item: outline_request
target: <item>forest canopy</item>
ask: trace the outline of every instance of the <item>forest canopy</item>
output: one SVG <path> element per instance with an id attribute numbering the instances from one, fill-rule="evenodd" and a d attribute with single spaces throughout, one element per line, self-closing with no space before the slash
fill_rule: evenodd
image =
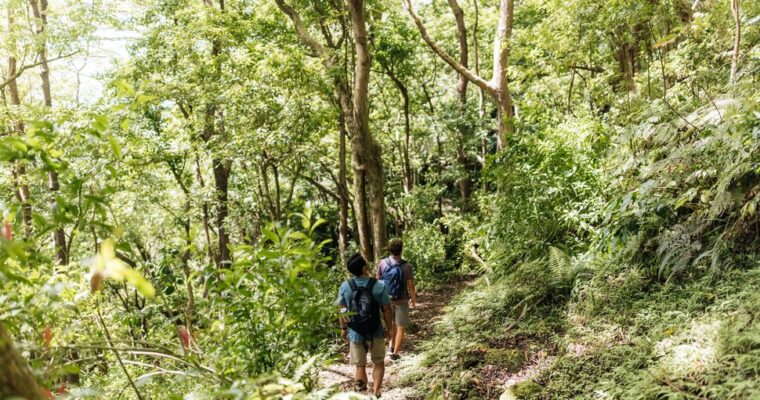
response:
<path id="1" fill-rule="evenodd" d="M 760 326 L 758 208 L 760 197 L 760 2 L 735 0 L 446 0 L 0 0 L 0 332 L 0 398 L 260 399 L 337 397 L 344 388 L 324 385 L 318 373 L 338 361 L 342 350 L 335 301 L 350 255 L 360 253 L 372 267 L 386 255 L 388 240 L 401 237 L 421 292 L 446 291 L 458 281 L 469 282 L 430 327 L 412 371 L 396 384 L 412 389 L 408 398 L 631 399 L 742 399 L 760 397 Z"/>

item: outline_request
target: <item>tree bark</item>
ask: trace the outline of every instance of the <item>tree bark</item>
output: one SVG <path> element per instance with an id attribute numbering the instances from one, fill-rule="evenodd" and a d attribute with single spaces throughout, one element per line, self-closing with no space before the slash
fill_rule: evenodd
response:
<path id="1" fill-rule="evenodd" d="M 347 134 L 345 124 L 345 119 L 342 112 L 339 112 L 339 133 L 340 137 L 339 142 L 339 165 L 338 178 L 339 182 L 337 186 L 339 211 L 339 251 L 341 259 L 341 265 L 345 267 L 347 262 L 347 258 L 348 224 L 348 201 L 347 184 L 346 151 L 346 138 Z"/>
<path id="2" fill-rule="evenodd" d="M 464 75 L 459 74 L 457 87 L 459 111 L 461 121 L 459 125 L 459 134 L 457 146 L 457 160 L 464 175 L 458 183 L 461 197 L 463 210 L 467 211 L 469 208 L 472 186 L 472 181 L 469 175 L 468 159 L 466 149 L 469 133 L 466 126 L 463 122 L 467 117 L 467 85 L 468 81 Z M 456 0 L 448 0 L 449 5 L 455 17 L 457 28 L 459 43 L 459 62 L 463 67 L 468 68 L 469 59 L 468 52 L 467 32 L 464 20 L 464 14 L 462 9 Z"/>
<path id="3" fill-rule="evenodd" d="M 175 167 L 172 163 L 169 163 L 169 168 L 177 183 L 182 191 L 185 198 L 183 205 L 184 218 L 181 222 L 185 239 L 185 245 L 181 256 L 183 272 L 186 286 L 188 299 L 184 314 L 185 314 L 185 324 L 189 337 L 193 337 L 192 318 L 195 301 L 194 290 L 191 278 L 190 260 L 192 255 L 191 250 L 192 245 L 191 232 L 191 223 L 190 216 L 192 204 L 190 188 L 185 183 L 182 177 L 184 166 L 180 169 Z"/>
<path id="4" fill-rule="evenodd" d="M 212 163 L 214 178 L 216 205 L 216 214 L 215 223 L 217 231 L 218 247 L 218 254 L 217 265 L 222 268 L 228 268 L 232 262 L 231 254 L 229 249 L 230 237 L 225 224 L 229 213 L 228 194 L 228 186 L 232 163 L 229 159 L 214 157 Z M 224 136 L 223 118 L 217 104 L 211 103 L 206 105 L 205 112 L 205 124 L 202 137 L 207 144 L 213 136 Z M 213 41 L 211 55 L 215 63 L 215 69 L 214 74 L 217 79 L 221 79 L 222 67 L 220 56 L 222 51 L 222 45 L 218 39 Z M 224 0 L 219 0 L 219 10 L 224 13 L 225 9 Z M 212 0 L 206 0 L 207 7 L 213 8 Z"/>
<path id="5" fill-rule="evenodd" d="M 740 7 L 740 0 L 731 0 L 731 9 L 735 24 L 735 31 L 734 44 L 730 76 L 730 83 L 734 84 L 736 80 L 736 73 L 740 54 L 741 32 Z"/>
<path id="6" fill-rule="evenodd" d="M 474 17 L 472 37 L 473 35 L 473 47 L 475 70 L 476 75 L 480 75 L 479 44 L 478 38 L 479 14 L 478 0 L 473 0 Z M 482 88 L 478 88 L 478 118 L 482 126 L 483 119 L 485 118 L 485 92 Z M 485 163 L 488 153 L 488 149 L 489 145 L 488 140 L 488 136 L 484 135 L 481 139 L 481 156 L 479 160 L 482 169 L 485 167 Z M 481 178 L 481 190 L 483 194 L 487 194 L 488 190 L 488 184 L 486 179 Z"/>
<path id="7" fill-rule="evenodd" d="M 22 215 L 24 227 L 24 238 L 29 239 L 32 234 L 32 209 L 30 192 L 27 180 L 26 168 L 22 160 L 15 163 L 12 169 L 13 181 L 15 192 L 22 209 Z M 18 70 L 16 57 L 12 56 L 8 56 L 8 76 L 10 77 L 7 83 L 10 94 L 11 105 L 20 109 L 21 102 L 17 79 L 20 74 Z M 25 130 L 25 125 L 20 117 L 13 120 L 13 130 L 17 135 L 22 135 Z M 11 29 L 15 23 L 15 19 L 13 7 L 8 7 L 8 28 Z M 12 43 L 12 47 L 15 47 L 15 43 Z"/>
<path id="8" fill-rule="evenodd" d="M 213 167 L 217 206 L 216 219 L 217 236 L 218 240 L 219 259 L 218 262 L 220 267 L 226 268 L 230 267 L 232 260 L 229 248 L 230 238 L 225 223 L 229 213 L 228 198 L 228 186 L 231 169 L 232 161 L 215 158 L 212 162 Z"/>
<path id="9" fill-rule="evenodd" d="M 202 205 L 202 217 L 204 230 L 206 239 L 207 249 L 207 255 L 209 263 L 213 263 L 215 259 L 213 252 L 213 250 L 210 232 L 210 219 L 209 215 L 208 202 L 205 200 L 203 200 Z M 197 155 L 195 159 L 196 173 L 196 178 L 202 193 L 205 186 L 205 182 L 202 175 L 200 167 L 200 163 Z"/>
<path id="10" fill-rule="evenodd" d="M 0 398 L 13 397 L 19 397 L 31 400 L 40 400 L 44 399 L 43 392 L 29 368 L 26 362 L 16 349 L 9 335 L 4 326 L 0 322 Z"/>
<path id="11" fill-rule="evenodd" d="M 511 38 L 513 26 L 514 6 L 514 0 L 501 0 L 499 17 L 495 41 L 494 42 L 494 60 L 492 84 L 495 90 L 498 108 L 499 122 L 499 128 L 497 146 L 498 150 L 503 150 L 509 137 L 514 133 L 514 127 L 512 101 L 509 85 L 508 72 L 508 65 L 511 48 Z"/>
<path id="12" fill-rule="evenodd" d="M 368 95 L 370 71 L 370 56 L 366 26 L 364 4 L 364 0 L 348 0 L 347 4 L 352 23 L 352 28 L 356 58 L 354 78 L 354 89 L 353 94 L 354 114 L 358 129 L 354 138 L 356 152 L 359 163 L 356 167 L 365 173 L 369 194 L 369 205 L 371 217 L 374 256 L 371 261 L 378 260 L 382 257 L 386 242 L 384 183 L 383 169 L 380 146 L 374 139 L 369 130 L 369 106 Z"/>
<path id="13" fill-rule="evenodd" d="M 402 97 L 402 105 L 404 116 L 404 139 L 402 147 L 402 158 L 403 180 L 404 190 L 406 194 L 410 193 L 413 188 L 413 172 L 411 167 L 410 156 L 411 127 L 410 114 L 410 102 L 408 89 L 401 79 L 394 73 L 392 67 L 387 65 L 383 65 L 385 72 L 391 79 L 398 90 Z"/>
<path id="14" fill-rule="evenodd" d="M 47 56 L 46 39 L 43 37 L 39 44 L 38 55 L 40 63 L 40 71 L 41 83 L 45 107 L 49 110 L 52 108 L 52 99 L 50 79 L 50 73 Z M 30 0 L 30 4 L 36 21 L 36 32 L 37 36 L 44 36 L 47 26 L 47 16 L 48 0 Z M 63 227 L 56 224 L 53 231 L 53 235 L 56 257 L 56 262 L 60 265 L 64 265 L 68 264 L 68 256 L 67 251 L 66 238 Z M 56 208 L 56 197 L 60 189 L 58 171 L 48 171 L 48 187 L 50 194 L 49 206 L 53 214 Z"/>

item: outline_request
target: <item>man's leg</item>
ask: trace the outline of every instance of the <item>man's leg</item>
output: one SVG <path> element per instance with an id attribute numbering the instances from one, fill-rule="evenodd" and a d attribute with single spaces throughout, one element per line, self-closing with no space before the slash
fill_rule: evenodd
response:
<path id="1" fill-rule="evenodd" d="M 404 327 L 400 326 L 401 325 L 396 325 L 396 333 L 394 341 L 394 354 L 399 354 L 404 338 L 405 331 Z"/>
<path id="2" fill-rule="evenodd" d="M 405 330 L 410 324 L 409 315 L 409 309 L 408 305 L 393 305 L 394 315 L 394 324 L 396 328 L 396 333 L 395 338 L 393 342 L 394 346 L 394 354 L 398 355 L 402 346 L 404 340 Z"/>
<path id="3" fill-rule="evenodd" d="M 381 338 L 376 338 L 372 343 L 371 358 L 374 365 L 373 368 L 373 394 L 378 397 L 381 393 L 381 389 L 385 368 L 384 361 L 385 363 L 385 341 Z"/>
<path id="4" fill-rule="evenodd" d="M 363 386 L 366 387 L 368 380 L 366 369 L 367 355 L 368 351 L 364 343 L 352 343 L 349 344 L 350 348 L 350 363 L 355 366 L 355 377 L 357 385 L 357 390 L 360 390 L 360 382 L 363 382 Z"/>
<path id="5" fill-rule="evenodd" d="M 366 366 L 356 366 L 356 368 L 355 377 L 356 381 L 361 381 L 367 383 L 368 381 Z"/>
<path id="6" fill-rule="evenodd" d="M 391 328 L 397 329 L 394 316 L 395 308 L 392 304 L 391 307 L 391 325 L 393 326 L 387 328 L 389 332 L 393 332 L 395 331 Z M 395 335 L 389 335 L 389 352 L 391 353 L 395 353 L 395 345 L 394 347 L 395 339 Z"/>
<path id="7" fill-rule="evenodd" d="M 384 376 L 385 366 L 383 363 L 375 363 L 373 369 L 373 393 L 376 397 L 381 394 L 381 387 Z"/>

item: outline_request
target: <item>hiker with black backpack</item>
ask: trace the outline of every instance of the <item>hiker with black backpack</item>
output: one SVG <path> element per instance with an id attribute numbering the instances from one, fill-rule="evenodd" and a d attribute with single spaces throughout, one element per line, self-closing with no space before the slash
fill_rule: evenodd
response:
<path id="1" fill-rule="evenodd" d="M 355 379 L 355 390 L 362 393 L 367 390 L 368 379 L 366 369 L 368 352 L 373 364 L 373 393 L 376 397 L 380 397 L 382 382 L 385 370 L 385 338 L 390 339 L 393 335 L 391 317 L 390 297 L 384 283 L 370 276 L 367 262 L 360 254 L 356 254 L 348 260 L 347 269 L 355 277 L 341 284 L 337 301 L 341 314 L 339 321 L 342 331 L 343 338 L 349 342 L 350 352 L 350 364 L 356 366 Z M 386 331 L 381 323 L 380 316 L 381 312 L 385 321 Z"/>
<path id="2" fill-rule="evenodd" d="M 378 264 L 377 279 L 383 281 L 387 287 L 391 301 L 395 335 L 391 336 L 389 351 L 391 360 L 398 360 L 400 356 L 400 351 L 404 338 L 405 331 L 410 325 L 409 311 L 416 306 L 416 291 L 414 283 L 414 273 L 412 265 L 401 258 L 403 247 L 403 243 L 401 239 L 396 238 L 391 240 L 388 245 L 390 256 L 382 260 Z"/>

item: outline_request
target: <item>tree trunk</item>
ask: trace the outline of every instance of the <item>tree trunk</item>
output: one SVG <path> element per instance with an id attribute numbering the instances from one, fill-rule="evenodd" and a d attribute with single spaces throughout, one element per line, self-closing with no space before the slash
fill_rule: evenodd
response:
<path id="1" fill-rule="evenodd" d="M 183 212 L 185 217 L 182 223 L 183 233 L 185 237 L 185 245 L 181 256 L 183 272 L 187 291 L 188 299 L 184 314 L 185 318 L 185 325 L 190 338 L 193 336 L 192 319 L 195 301 L 191 276 L 190 261 L 192 255 L 191 222 L 190 218 L 192 205 L 191 200 L 191 193 L 189 187 L 184 183 L 182 175 L 184 171 L 179 169 L 169 162 L 169 169 L 183 193 L 184 197 Z"/>
<path id="2" fill-rule="evenodd" d="M 370 58 L 363 0 L 348 0 L 348 8 L 352 23 L 352 28 L 356 58 L 353 96 L 354 112 L 357 130 L 353 139 L 356 149 L 355 153 L 360 156 L 359 163 L 354 167 L 363 170 L 368 192 L 373 241 L 373 256 L 372 261 L 380 259 L 384 250 L 386 237 L 384 189 L 384 178 L 380 146 L 374 139 L 369 130 L 369 109 L 368 94 L 370 71 Z"/>
<path id="3" fill-rule="evenodd" d="M 219 258 L 218 262 L 220 267 L 226 268 L 230 267 L 232 260 L 229 248 L 230 238 L 225 223 L 229 213 L 228 198 L 228 186 L 231 169 L 232 164 L 230 160 L 215 159 L 212 160 L 213 166 L 217 207 L 216 219 L 216 223 L 218 242 Z"/>
<path id="4" fill-rule="evenodd" d="M 213 263 L 215 259 L 213 252 L 213 250 L 210 232 L 210 220 L 208 206 L 208 202 L 205 200 L 203 200 L 202 205 L 202 220 L 206 239 L 207 249 L 207 255 L 209 263 Z M 202 193 L 205 187 L 205 183 L 201 172 L 199 160 L 197 156 L 195 159 L 196 171 L 196 178 Z"/>
<path id="5" fill-rule="evenodd" d="M 514 130 L 513 112 L 511 95 L 509 87 L 508 70 L 508 65 L 511 48 L 511 38 L 513 25 L 514 7 L 514 0 L 501 0 L 500 5 L 500 11 L 496 37 L 494 44 L 494 52 L 493 81 L 492 85 L 495 91 L 498 109 L 499 127 L 497 146 L 499 150 L 503 150 L 509 137 L 513 134 Z"/>
<path id="6" fill-rule="evenodd" d="M 36 380 L 29 369 L 26 362 L 16 349 L 9 335 L 4 326 L 0 323 L 0 398 L 13 397 L 19 397 L 30 400 L 40 400 L 44 399 L 43 393 Z"/>
<path id="7" fill-rule="evenodd" d="M 29 239 L 32 234 L 32 211 L 31 198 L 27 179 L 26 168 L 23 161 L 15 162 L 12 172 L 15 192 L 22 209 L 22 213 L 24 228 L 24 238 Z M 20 94 L 18 89 L 17 78 L 17 59 L 13 56 L 8 57 L 8 76 L 10 77 L 7 84 L 10 92 L 11 105 L 17 108 L 21 106 Z M 20 118 L 14 119 L 13 126 L 13 131 L 19 135 L 23 135 L 25 128 L 24 122 Z M 13 7 L 8 7 L 8 25 L 10 31 L 15 22 Z"/>
<path id="8" fill-rule="evenodd" d="M 618 62 L 625 87 L 628 92 L 631 92 L 635 90 L 635 83 L 634 79 L 635 73 L 635 62 L 636 48 L 622 40 L 618 45 Z"/>
<path id="9" fill-rule="evenodd" d="M 393 71 L 392 66 L 384 65 L 385 72 L 389 76 L 400 93 L 402 97 L 404 118 L 404 138 L 402 148 L 402 160 L 403 178 L 404 192 L 408 194 L 413 188 L 413 172 L 411 166 L 409 151 L 410 151 L 411 130 L 410 113 L 410 101 L 407 87 Z"/>
<path id="10" fill-rule="evenodd" d="M 457 160 L 464 175 L 458 183 L 461 197 L 463 210 L 468 210 L 470 201 L 472 186 L 472 181 L 469 175 L 468 159 L 466 149 L 469 133 L 465 124 L 463 123 L 467 116 L 467 85 L 468 81 L 464 75 L 460 73 L 457 86 L 459 112 L 461 121 L 459 125 L 459 134 L 457 146 Z M 448 0 L 449 5 L 455 17 L 457 28 L 459 43 L 459 62 L 463 67 L 468 68 L 469 59 L 468 52 L 467 32 L 464 20 L 464 14 L 462 9 L 456 0 Z"/>
<path id="11" fill-rule="evenodd" d="M 479 14 L 478 0 L 473 0 L 474 17 L 473 28 L 473 47 L 475 70 L 476 75 L 480 75 L 479 45 L 478 38 Z M 485 117 L 485 90 L 482 88 L 478 88 L 478 118 L 481 126 L 481 128 Z M 481 139 L 481 156 L 480 158 L 481 168 L 484 168 L 488 152 L 488 135 L 484 135 Z M 481 190 L 483 194 L 488 194 L 488 183 L 486 179 L 481 176 Z"/>
<path id="12" fill-rule="evenodd" d="M 228 194 L 228 185 L 232 164 L 231 160 L 214 157 L 212 163 L 214 178 L 216 205 L 216 224 L 219 256 L 217 261 L 220 268 L 227 268 L 233 263 L 229 249 L 230 239 L 225 223 L 229 213 Z M 207 144 L 213 136 L 224 136 L 223 116 L 219 109 L 218 104 L 211 103 L 206 105 L 205 114 L 205 124 L 202 137 Z M 221 79 L 222 63 L 220 57 L 222 50 L 222 44 L 217 40 L 213 40 L 211 54 L 215 64 L 214 74 L 216 79 Z M 218 0 L 219 10 L 225 13 L 225 5 L 224 0 Z M 212 0 L 206 0 L 207 7 L 213 7 Z"/>
<path id="13" fill-rule="evenodd" d="M 38 54 L 40 65 L 40 75 L 41 79 L 44 103 L 49 112 L 52 107 L 52 100 L 50 78 L 50 73 L 48 64 L 45 39 L 43 39 L 39 45 Z M 30 4 L 36 21 L 36 35 L 41 36 L 44 34 L 47 27 L 47 12 L 48 4 L 47 0 L 30 0 Z M 63 227 L 56 224 L 53 233 L 56 257 L 56 262 L 60 265 L 64 265 L 68 264 L 68 258 L 65 233 Z M 48 187 L 50 194 L 49 206 L 53 214 L 56 208 L 56 196 L 60 190 L 59 177 L 57 171 L 48 171 Z"/>
<path id="14" fill-rule="evenodd" d="M 339 113 L 339 133 L 340 137 L 339 146 L 339 166 L 337 190 L 338 194 L 339 212 L 339 249 L 341 260 L 341 265 L 345 267 L 347 262 L 347 255 L 346 255 L 348 235 L 348 196 L 347 189 L 346 146 L 346 137 L 345 118 L 341 110 Z"/>
<path id="15" fill-rule="evenodd" d="M 730 83 L 734 84 L 736 80 L 736 74 L 740 52 L 741 32 L 740 7 L 740 0 L 731 0 L 731 8 L 735 23 L 735 34 L 731 68 L 730 77 Z"/>

